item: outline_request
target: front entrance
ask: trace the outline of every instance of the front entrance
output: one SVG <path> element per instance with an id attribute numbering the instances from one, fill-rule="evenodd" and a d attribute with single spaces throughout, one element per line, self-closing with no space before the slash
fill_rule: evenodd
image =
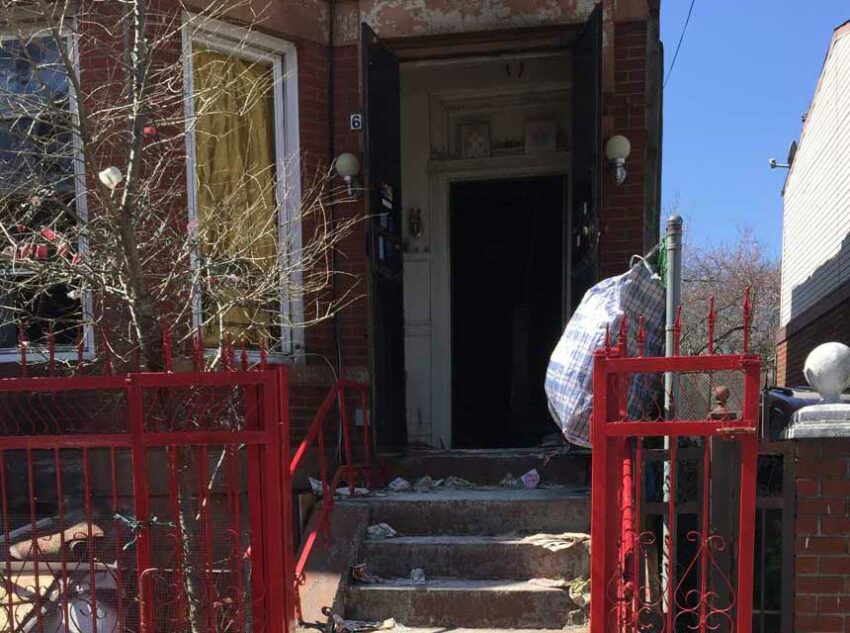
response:
<path id="1" fill-rule="evenodd" d="M 381 447 L 495 448 L 532 446 L 557 427 L 549 420 L 542 389 L 546 360 L 570 309 L 596 275 L 601 139 L 601 11 L 598 6 L 585 24 L 566 25 L 555 32 L 533 29 L 511 33 L 477 34 L 474 42 L 460 34 L 450 41 L 381 42 L 365 24 L 363 30 L 367 207 L 369 211 L 370 310 L 375 431 Z"/>
<path id="2" fill-rule="evenodd" d="M 565 314 L 566 296 L 564 245 L 566 179 L 562 176 L 454 182 L 450 188 L 450 220 L 452 379 L 452 446 L 459 448 L 501 448 L 536 446 L 543 436 L 555 430 L 549 415 L 543 386 L 549 355 L 560 335 Z"/>

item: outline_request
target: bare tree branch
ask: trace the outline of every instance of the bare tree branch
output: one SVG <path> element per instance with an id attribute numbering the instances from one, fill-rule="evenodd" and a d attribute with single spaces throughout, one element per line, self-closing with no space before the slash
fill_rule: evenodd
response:
<path id="1" fill-rule="evenodd" d="M 297 156 L 281 166 L 258 125 L 267 125 L 267 108 L 276 107 L 272 71 L 249 54 L 254 23 L 244 24 L 245 35 L 224 53 L 201 42 L 192 48 L 193 60 L 183 59 L 182 38 L 215 31 L 216 18 L 254 8 L 247 0 L 213 0 L 202 12 L 188 13 L 180 2 L 129 0 L 125 2 L 37 0 L 25 6 L 17 0 L 0 0 L 0 23 L 17 36 L 0 44 L 13 63 L 0 71 L 7 74 L 28 68 L 26 76 L 0 83 L 0 123 L 10 143 L 0 149 L 0 345 L 7 347 L 21 325 L 34 345 L 43 344 L 47 329 L 54 328 L 59 345 L 73 347 L 81 323 L 100 332 L 105 351 L 125 362 L 140 354 L 146 368 L 159 369 L 162 361 L 160 319 L 178 325 L 177 343 L 186 344 L 194 322 L 203 327 L 206 345 L 215 349 L 226 335 L 254 347 L 264 339 L 273 347 L 280 344 L 282 331 L 309 327 L 330 317 L 359 297 L 359 279 L 331 268 L 332 255 L 360 219 L 331 220 L 330 205 L 346 201 L 347 192 L 333 188 L 326 168 L 304 176 L 305 186 L 294 218 L 282 215 L 278 181 L 288 169 L 299 169 Z M 305 317 L 297 322 L 280 304 L 303 296 Z M 120 170 L 123 180 L 108 187 L 97 174 L 112 165 Z M 194 175 L 185 170 L 189 138 L 195 138 Z M 190 222 L 189 177 L 197 189 L 196 218 Z M 194 60 L 192 83 L 184 85 L 184 65 Z M 346 278 L 337 297 L 329 296 L 333 280 Z M 221 156 L 240 160 L 239 167 L 222 163 Z M 199 143 L 208 154 L 197 155 Z"/>

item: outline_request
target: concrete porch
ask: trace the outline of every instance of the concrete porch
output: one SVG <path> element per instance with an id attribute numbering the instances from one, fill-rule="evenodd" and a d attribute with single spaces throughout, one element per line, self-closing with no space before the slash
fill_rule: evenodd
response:
<path id="1" fill-rule="evenodd" d="M 432 451 L 409 454 L 390 463 L 390 477 L 403 476 L 412 483 L 427 475 L 435 480 L 453 476 L 472 482 L 470 487 L 436 488 L 427 492 L 395 492 L 381 489 L 366 497 L 337 501 L 332 514 L 330 540 L 314 551 L 302 591 L 305 625 L 311 629 L 325 625 L 331 612 L 346 620 L 380 621 L 395 618 L 398 630 L 429 631 L 586 630 L 586 606 L 571 585 L 589 576 L 589 532 L 590 526 L 589 453 L 538 451 Z M 532 468 L 539 470 L 541 482 L 537 489 L 516 489 L 499 486 L 506 473 L 518 477 Z M 368 538 L 367 526 L 385 522 L 399 533 L 395 538 Z M 351 574 L 352 565 L 365 564 L 370 582 L 354 581 Z M 410 580 L 413 569 L 424 571 L 424 583 Z"/>

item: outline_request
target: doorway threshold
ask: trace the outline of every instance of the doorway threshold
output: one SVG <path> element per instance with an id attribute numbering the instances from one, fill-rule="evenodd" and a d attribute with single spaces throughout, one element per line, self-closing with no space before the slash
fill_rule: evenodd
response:
<path id="1" fill-rule="evenodd" d="M 410 450 L 403 456 L 396 456 L 386 460 L 392 475 L 403 477 L 412 483 L 425 476 L 436 480 L 454 477 L 465 480 L 476 486 L 501 486 L 507 477 L 517 478 L 532 470 L 537 470 L 541 485 L 564 485 L 572 487 L 589 487 L 591 456 L 590 450 L 577 447 L 553 446 L 531 448 L 426 450 L 422 449 Z"/>
<path id="2" fill-rule="evenodd" d="M 540 455 L 542 453 L 549 454 L 590 454 L 590 449 L 574 445 L 552 445 L 546 446 L 542 445 L 534 447 L 500 448 L 483 448 L 479 449 L 471 448 L 442 449 L 412 446 L 407 449 L 406 455 L 421 457 L 430 455 L 437 456 L 453 456 L 488 457 Z"/>

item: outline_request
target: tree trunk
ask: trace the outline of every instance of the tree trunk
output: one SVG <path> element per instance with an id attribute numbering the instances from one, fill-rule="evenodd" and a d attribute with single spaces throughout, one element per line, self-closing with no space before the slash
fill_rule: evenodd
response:
<path id="1" fill-rule="evenodd" d="M 183 559 L 183 587 L 187 598 L 190 628 L 192 633 L 202 633 L 204 629 L 201 623 L 203 618 L 204 610 L 201 600 L 204 594 L 201 578 L 192 555 L 196 550 L 195 545 L 198 541 L 200 534 L 198 522 L 193 514 L 191 505 L 192 493 L 188 474 L 190 470 L 189 465 L 193 463 L 191 453 L 192 447 L 179 447 L 178 452 L 179 467 L 188 475 L 183 477 L 178 488 L 179 521 Z M 208 603 L 207 608 L 212 610 L 212 605 Z"/>

